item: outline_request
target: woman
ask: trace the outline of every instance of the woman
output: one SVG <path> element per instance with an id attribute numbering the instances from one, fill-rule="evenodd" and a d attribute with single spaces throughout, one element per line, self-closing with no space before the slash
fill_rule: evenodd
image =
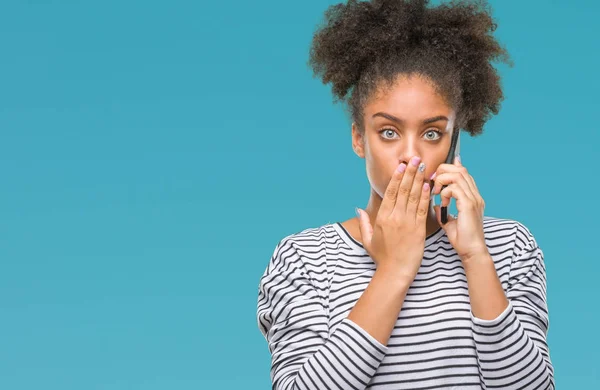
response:
<path id="1" fill-rule="evenodd" d="M 314 35 L 309 62 L 325 83 L 331 83 L 336 99 L 347 101 L 352 121 L 352 143 L 355 153 L 365 160 L 371 191 L 367 206 L 353 219 L 304 230 L 280 240 L 259 284 L 258 323 L 272 354 L 271 375 L 274 389 L 424 389 L 453 388 L 554 389 L 554 375 L 547 344 L 548 316 L 543 254 L 529 230 L 517 221 L 483 215 L 485 204 L 475 182 L 458 156 L 452 165 L 444 163 L 450 147 L 450 134 L 462 130 L 477 136 L 492 113 L 497 114 L 503 96 L 496 71 L 489 65 L 492 59 L 511 63 L 507 53 L 490 33 L 496 26 L 485 3 L 462 1 L 431 7 L 427 1 L 376 0 L 334 5 L 326 11 L 326 22 Z M 442 225 L 439 207 L 432 203 L 432 195 L 440 194 L 442 207 L 454 197 L 458 213 Z"/>

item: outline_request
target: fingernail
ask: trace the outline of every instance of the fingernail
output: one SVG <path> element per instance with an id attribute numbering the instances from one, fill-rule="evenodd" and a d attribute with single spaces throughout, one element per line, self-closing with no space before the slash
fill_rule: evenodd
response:
<path id="1" fill-rule="evenodd" d="M 462 163 L 460 155 L 457 155 L 456 158 L 459 163 Z"/>
<path id="2" fill-rule="evenodd" d="M 436 176 L 437 172 L 435 172 L 431 175 L 430 180 L 433 180 Z"/>
<path id="3" fill-rule="evenodd" d="M 423 162 L 421 162 L 418 167 L 418 171 L 422 173 L 423 172 L 425 171 L 425 163 Z"/>
<path id="4" fill-rule="evenodd" d="M 360 213 L 357 207 L 355 207 L 355 212 L 358 217 L 360 217 Z"/>
<path id="5" fill-rule="evenodd" d="M 419 158 L 421 157 L 415 156 L 411 158 L 410 162 L 413 166 L 417 167 L 421 159 Z"/>
<path id="6" fill-rule="evenodd" d="M 405 163 L 401 163 L 397 168 L 397 171 L 400 173 L 404 172 L 406 168 L 406 164 Z"/>

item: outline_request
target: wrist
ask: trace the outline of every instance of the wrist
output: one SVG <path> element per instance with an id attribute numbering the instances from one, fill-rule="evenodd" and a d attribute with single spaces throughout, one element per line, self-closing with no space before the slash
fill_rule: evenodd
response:
<path id="1" fill-rule="evenodd" d="M 404 270 L 398 267 L 382 266 L 378 266 L 375 272 L 373 277 L 393 287 L 398 288 L 402 290 L 407 290 L 410 286 L 414 279 L 414 275 L 411 275 Z"/>
<path id="2" fill-rule="evenodd" d="M 493 264 L 493 260 L 491 256 L 488 251 L 477 253 L 470 255 L 461 257 L 462 262 L 465 269 L 476 267 L 480 265 L 484 265 Z"/>

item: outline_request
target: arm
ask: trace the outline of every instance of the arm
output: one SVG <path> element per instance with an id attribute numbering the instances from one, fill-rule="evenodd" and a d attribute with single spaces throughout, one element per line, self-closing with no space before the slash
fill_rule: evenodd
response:
<path id="1" fill-rule="evenodd" d="M 354 321 L 358 322 L 386 340 L 394 327 L 389 328 L 393 311 L 389 306 L 400 308 L 402 303 L 398 298 L 404 294 L 398 293 L 396 300 L 390 298 L 385 286 L 391 279 L 387 277 L 373 277 L 372 282 L 364 293 L 357 310 L 352 310 L 352 318 L 343 319 L 330 336 L 326 305 L 307 275 L 305 267 L 290 241 L 284 239 L 276 248 L 268 267 L 260 281 L 257 314 L 259 327 L 268 342 L 272 358 L 271 375 L 274 389 L 365 389 L 385 356 L 388 348 Z M 368 320 L 387 310 L 392 312 L 386 312 L 383 329 L 379 329 L 374 320 Z M 387 301 L 382 303 L 376 300 Z"/>
<path id="2" fill-rule="evenodd" d="M 359 299 L 348 316 L 349 319 L 366 331 L 380 343 L 386 345 L 393 330 L 411 282 L 403 279 L 403 275 L 398 275 L 391 270 L 387 271 L 380 267 L 378 267 L 368 286 Z"/>
<path id="3" fill-rule="evenodd" d="M 555 389 L 553 370 L 546 339 L 549 322 L 546 298 L 546 280 L 543 253 L 527 229 L 519 224 L 517 228 L 517 238 L 524 243 L 511 262 L 507 293 L 502 288 L 490 256 L 482 256 L 464 262 L 472 308 L 472 316 L 474 336 L 483 381 L 487 388 L 504 388 Z"/>
<path id="4" fill-rule="evenodd" d="M 454 165 L 442 164 L 438 167 L 433 194 L 445 185 L 449 186 L 441 190 L 442 206 L 449 204 L 451 198 L 455 198 L 458 212 L 458 218 L 451 218 L 443 227 L 450 241 L 462 260 L 467 280 L 471 306 L 472 325 L 482 384 L 487 388 L 544 389 L 554 389 L 553 367 L 550 361 L 546 337 L 548 329 L 548 312 L 546 302 L 546 280 L 543 253 L 526 227 L 517 222 L 515 226 L 514 247 L 506 295 L 501 284 L 487 246 L 483 226 L 483 212 L 485 204 L 471 175 L 457 158 Z M 436 216 L 441 224 L 440 207 L 435 206 Z"/>

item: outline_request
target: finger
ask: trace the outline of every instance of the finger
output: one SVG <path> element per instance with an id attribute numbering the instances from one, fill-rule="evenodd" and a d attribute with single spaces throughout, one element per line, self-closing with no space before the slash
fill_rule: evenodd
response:
<path id="1" fill-rule="evenodd" d="M 459 154 L 455 158 L 454 165 L 458 167 L 459 168 L 459 172 L 463 175 L 466 181 L 469 186 L 472 193 L 472 197 L 476 200 L 479 196 L 479 192 L 475 184 L 474 180 L 462 163 L 462 160 Z"/>
<path id="2" fill-rule="evenodd" d="M 462 164 L 459 157 L 459 159 L 455 160 L 455 165 L 445 164 L 440 165 L 439 171 L 443 173 L 452 172 L 456 172 L 461 174 L 464 178 L 469 187 L 469 191 L 468 195 L 477 202 L 477 203 L 482 209 L 485 208 L 485 203 L 473 178 Z M 434 192 L 436 189 L 434 185 Z"/>
<path id="3" fill-rule="evenodd" d="M 434 207 L 433 207 L 436 218 L 437 221 L 439 225 L 443 225 L 441 219 L 441 213 L 440 206 L 438 205 L 434 205 Z"/>
<path id="4" fill-rule="evenodd" d="M 420 157 L 414 155 L 410 161 L 406 168 L 398 189 L 396 201 L 393 212 L 399 213 L 401 215 L 405 214 L 408 201 L 411 191 L 413 183 L 417 170 L 417 168 L 420 162 Z"/>
<path id="5" fill-rule="evenodd" d="M 369 252 L 371 248 L 371 242 L 373 233 L 373 229 L 369 219 L 368 213 L 356 207 L 356 211 L 359 219 L 359 229 L 363 243 L 364 248 Z"/>
<path id="6" fill-rule="evenodd" d="M 466 210 L 469 205 L 471 205 L 475 208 L 476 203 L 467 196 L 463 188 L 462 188 L 455 183 L 449 185 L 444 189 L 440 193 L 441 203 L 441 207 L 448 207 L 452 198 L 456 199 L 456 207 L 459 212 Z"/>
<path id="7" fill-rule="evenodd" d="M 453 172 L 457 172 L 463 175 L 468 183 L 472 193 L 477 197 L 479 194 L 478 188 L 475 184 L 474 180 L 467 170 L 462 164 L 459 158 L 457 161 L 455 158 L 455 164 L 441 164 L 436 171 L 437 175 L 444 173 Z"/>
<path id="8" fill-rule="evenodd" d="M 443 163 L 441 164 L 440 164 L 436 170 L 436 171 L 438 175 L 442 173 L 453 172 L 460 172 L 467 169 L 463 166 L 458 166 L 454 164 L 449 164 Z"/>
<path id="9" fill-rule="evenodd" d="M 474 179 L 472 175 L 470 175 L 466 170 L 463 166 L 464 170 L 463 175 L 465 178 L 470 187 L 475 199 L 477 199 L 481 205 L 483 207 L 485 203 L 482 197 Z M 460 160 L 459 158 L 459 163 L 461 163 Z"/>
<path id="10" fill-rule="evenodd" d="M 384 216 L 388 216 L 392 211 L 394 209 L 397 197 L 399 186 L 404 174 L 406 167 L 406 163 L 401 163 L 394 172 L 390 181 L 387 186 L 378 214 L 380 213 Z"/>
<path id="11" fill-rule="evenodd" d="M 425 222 L 428 213 L 430 201 L 430 185 L 427 181 L 421 185 L 421 189 L 422 187 L 420 199 L 416 213 L 415 219 L 417 223 Z"/>
<path id="12" fill-rule="evenodd" d="M 422 191 L 424 179 L 425 179 L 424 174 L 426 167 L 424 162 L 422 162 L 418 165 L 408 199 L 407 204 L 406 211 L 408 215 L 413 216 L 416 214 L 421 198 Z"/>
<path id="13" fill-rule="evenodd" d="M 485 203 L 481 195 L 473 178 L 471 175 L 467 174 L 466 180 L 469 185 L 474 198 L 483 209 L 485 207 Z"/>
<path id="14" fill-rule="evenodd" d="M 455 166 L 459 167 L 459 171 L 464 177 L 470 188 L 473 200 L 474 198 L 482 211 L 485 207 L 485 203 L 481 195 L 473 177 L 462 164 L 462 160 L 459 154 L 455 159 Z"/>
<path id="15" fill-rule="evenodd" d="M 440 164 L 439 164 L 436 170 L 437 175 L 442 174 L 440 173 L 455 172 L 460 168 L 452 164 L 442 163 Z"/>
<path id="16" fill-rule="evenodd" d="M 476 198 L 478 194 L 478 192 L 477 188 L 474 183 L 474 181 L 470 174 L 466 173 L 467 174 L 463 174 L 463 176 L 474 198 Z"/>
<path id="17" fill-rule="evenodd" d="M 435 184 L 433 192 L 435 195 L 439 192 L 443 191 L 442 186 L 446 185 L 455 184 L 462 188 L 466 195 L 471 201 L 476 202 L 477 198 L 473 193 L 467 181 L 461 173 L 457 172 L 451 172 L 447 173 L 441 174 L 435 178 Z"/>

